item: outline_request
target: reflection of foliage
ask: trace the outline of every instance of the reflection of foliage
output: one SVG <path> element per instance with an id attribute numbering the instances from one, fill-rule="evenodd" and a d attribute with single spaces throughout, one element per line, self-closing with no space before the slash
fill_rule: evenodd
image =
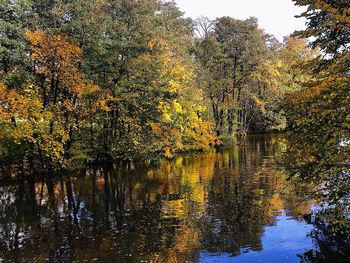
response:
<path id="1" fill-rule="evenodd" d="M 292 193 L 285 186 L 285 176 L 283 170 L 276 167 L 275 160 L 261 159 L 261 155 L 266 156 L 270 155 L 275 156 L 279 154 L 283 147 L 283 143 L 278 140 L 273 139 L 269 142 L 272 146 L 268 148 L 253 139 L 246 146 L 239 149 L 235 149 L 225 154 L 227 168 L 235 169 L 236 173 L 213 178 L 213 186 L 209 188 L 207 214 L 202 219 L 200 228 L 203 234 L 203 239 L 202 244 L 209 252 L 228 252 L 234 255 L 240 254 L 240 247 L 246 246 L 253 250 L 261 251 L 262 247 L 260 238 L 264 230 L 264 226 L 274 224 L 273 219 L 274 212 L 292 205 L 285 203 L 286 197 L 292 198 Z M 253 149 L 261 154 L 252 155 L 246 153 Z M 225 165 L 219 169 L 225 169 Z M 213 173 L 219 173 L 216 169 Z"/>
<path id="2" fill-rule="evenodd" d="M 316 250 L 311 250 L 299 256 L 301 258 L 301 262 L 306 263 L 337 262 L 342 263 L 349 262 L 350 250 L 350 240 L 346 230 L 344 232 L 344 226 L 339 227 L 339 225 L 335 230 L 336 224 L 328 221 L 330 214 L 332 218 L 340 218 L 344 216 L 340 210 L 336 211 L 333 209 L 327 209 L 327 211 L 322 211 L 316 218 L 314 222 L 315 229 L 310 233 L 310 236 L 313 240 L 316 246 Z M 326 214 L 328 216 L 325 218 Z"/>
<path id="3" fill-rule="evenodd" d="M 265 225 L 273 224 L 273 211 L 292 206 L 285 203 L 284 199 L 296 200 L 285 186 L 283 170 L 276 167 L 275 159 L 265 157 L 279 154 L 283 147 L 279 140 L 272 137 L 264 139 L 258 136 L 245 141 L 246 145 L 239 148 L 195 155 L 182 155 L 172 161 L 164 161 L 159 167 L 147 168 L 128 163 L 126 168 L 112 169 L 105 167 L 88 170 L 83 176 L 69 176 L 61 177 L 55 181 L 46 179 L 1 188 L 4 197 L 9 196 L 4 200 L 0 220 L 0 241 L 1 251 L 5 251 L 4 259 L 26 261 L 33 259 L 39 261 L 44 258 L 49 258 L 52 262 L 78 260 L 91 261 L 96 258 L 107 261 L 112 255 L 114 260 L 123 262 L 130 261 L 182 262 L 198 260 L 199 251 L 204 248 L 210 251 L 225 251 L 235 255 L 240 253 L 240 247 L 246 245 L 255 250 L 261 250 L 261 235 Z"/>

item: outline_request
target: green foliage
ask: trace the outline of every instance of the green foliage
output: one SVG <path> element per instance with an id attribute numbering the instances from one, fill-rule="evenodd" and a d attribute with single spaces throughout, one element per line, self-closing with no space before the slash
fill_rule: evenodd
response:
<path id="1" fill-rule="evenodd" d="M 26 55 L 26 41 L 24 33 L 25 26 L 28 20 L 26 12 L 29 7 L 28 1 L 19 1 L 1 0 L 0 3 L 0 79 L 9 86 L 14 87 L 18 87 L 24 84 L 30 76 L 25 70 L 25 67 L 30 63 Z"/>
<path id="2" fill-rule="evenodd" d="M 350 85 L 348 72 L 350 54 L 348 48 L 350 42 L 349 35 L 350 17 L 348 1 L 323 1 L 319 0 L 303 1 L 296 0 L 296 4 L 308 6 L 308 11 L 301 15 L 308 19 L 308 28 L 303 32 L 298 32 L 298 36 L 315 36 L 312 46 L 319 48 L 323 52 L 307 64 L 312 74 L 297 92 L 292 93 L 288 96 L 287 113 L 289 128 L 289 138 L 291 146 L 289 157 L 290 169 L 295 179 L 314 183 L 316 187 L 316 192 L 325 206 L 326 211 L 325 215 L 339 215 L 338 219 L 329 217 L 325 220 L 339 228 L 343 228 L 344 224 L 348 224 L 348 218 L 340 215 L 344 213 L 348 214 L 350 188 L 349 181 L 350 167 L 349 163 L 350 145 L 349 123 L 350 117 L 349 99 L 350 95 Z"/>
<path id="3" fill-rule="evenodd" d="M 223 16 L 212 22 L 203 18 L 196 22 L 186 19 L 173 1 L 149 0 L 85 0 L 63 1 L 34 0 L 8 1 L 2 0 L 0 26 L 1 85 L 0 110 L 1 155 L 2 161 L 20 166 L 22 162 L 32 169 L 48 169 L 68 167 L 90 161 L 107 161 L 119 158 L 126 159 L 152 159 L 162 156 L 172 158 L 176 153 L 186 151 L 204 151 L 215 145 L 232 140 L 236 134 L 284 129 L 285 116 L 280 106 L 287 90 L 295 89 L 294 75 L 300 78 L 300 72 L 293 71 L 286 62 L 289 50 L 287 44 L 281 44 L 260 30 L 256 18 L 251 18 L 243 21 Z M 304 46 L 300 45 L 298 52 L 302 53 Z M 202 38 L 194 38 L 195 33 Z"/>
<path id="4" fill-rule="evenodd" d="M 192 150 L 207 150 L 214 143 L 215 137 L 211 135 L 210 122 L 201 118 L 205 108 L 202 103 L 201 90 L 194 81 L 194 71 L 190 50 L 192 46 L 190 22 L 186 20 L 173 2 L 144 0 L 140 1 L 111 0 L 89 1 L 4 1 L 1 6 L 1 33 L 1 53 L 2 57 L 1 72 L 4 82 L 1 86 L 0 113 L 1 131 L 1 157 L 4 162 L 20 165 L 23 160 L 31 169 L 41 169 L 66 167 L 92 160 L 102 161 L 116 158 L 131 159 L 151 159 L 164 155 L 170 158 L 177 152 Z M 20 83 L 19 71 L 29 76 Z M 17 73 L 17 81 L 13 80 L 12 73 Z M 156 127 L 165 131 L 160 135 Z"/>
<path id="5" fill-rule="evenodd" d="M 295 3 L 300 6 L 306 6 L 307 10 L 301 16 L 307 18 L 307 29 L 304 31 L 298 32 L 298 35 L 302 35 L 304 37 L 313 37 L 312 43 L 312 47 L 319 48 L 329 55 L 329 58 L 324 57 L 324 60 L 329 60 L 331 57 L 338 58 L 345 49 L 347 49 L 350 39 L 350 30 L 349 26 L 350 22 L 349 15 L 350 17 L 349 2 L 346 0 L 294 0 Z"/>
<path id="6" fill-rule="evenodd" d="M 290 39 L 282 44 L 275 39 L 258 28 L 257 20 L 253 17 L 244 21 L 226 17 L 213 21 L 203 18 L 197 20 L 197 35 L 195 51 L 196 57 L 200 65 L 199 74 L 199 81 L 203 88 L 206 99 L 211 110 L 210 114 L 215 122 L 217 135 L 223 135 L 228 140 L 234 134 L 244 134 L 254 132 L 267 132 L 275 130 L 283 130 L 286 125 L 285 115 L 281 107 L 283 103 L 285 93 L 296 89 L 297 81 L 303 77 L 302 72 L 295 70 L 292 66 L 305 61 L 312 55 L 302 40 Z"/>

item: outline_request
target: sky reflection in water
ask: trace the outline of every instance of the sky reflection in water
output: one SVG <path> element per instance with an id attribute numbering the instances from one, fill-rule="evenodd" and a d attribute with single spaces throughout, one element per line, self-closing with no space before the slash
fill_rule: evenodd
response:
<path id="1" fill-rule="evenodd" d="M 1 197 L 0 216 L 0 257 L 7 262 L 49 261 L 54 262 L 92 262 L 284 262 L 299 262 L 298 255 L 314 248 L 312 242 L 307 236 L 313 227 L 304 221 L 302 215 L 309 212 L 310 204 L 286 182 L 285 172 L 278 162 L 286 146 L 282 136 L 251 136 L 238 147 L 211 153 L 184 155 L 171 162 L 164 161 L 158 167 L 148 168 L 131 165 L 126 168 L 97 168 L 89 170 L 80 175 L 68 175 L 52 180 L 46 179 L 29 180 L 24 184 L 8 184 L 0 186 Z"/>
<path id="2" fill-rule="evenodd" d="M 292 217 L 288 216 L 276 216 L 276 225 L 272 226 L 266 226 L 264 229 L 264 233 L 261 238 L 262 240 L 262 251 L 252 251 L 250 247 L 241 247 L 240 253 L 242 254 L 235 257 L 226 253 L 217 255 L 206 252 L 201 252 L 200 257 L 200 262 L 216 263 L 227 262 L 243 263 L 274 262 L 283 262 L 285 263 L 300 262 L 298 255 L 306 252 L 314 248 L 311 238 L 306 238 L 313 228 L 311 225 L 303 221 L 299 221 Z"/>

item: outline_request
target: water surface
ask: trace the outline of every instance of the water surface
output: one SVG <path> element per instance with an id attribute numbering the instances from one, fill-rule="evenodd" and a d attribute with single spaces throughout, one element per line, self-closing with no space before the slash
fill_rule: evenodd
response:
<path id="1" fill-rule="evenodd" d="M 51 179 L 41 177 L 0 185 L 0 258 L 5 262 L 143 262 L 299 262 L 302 255 L 315 248 L 309 235 L 313 227 L 304 220 L 304 215 L 309 213 L 311 201 L 304 198 L 286 180 L 286 173 L 279 161 L 286 147 L 283 136 L 251 136 L 241 141 L 240 145 L 216 152 L 182 155 L 171 161 L 164 161 L 152 168 L 131 164 L 126 167 L 98 167 L 69 175 L 65 174 Z"/>

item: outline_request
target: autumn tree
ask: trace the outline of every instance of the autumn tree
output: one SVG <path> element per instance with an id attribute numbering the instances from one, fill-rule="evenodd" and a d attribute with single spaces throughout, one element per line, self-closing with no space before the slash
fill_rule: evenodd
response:
<path id="1" fill-rule="evenodd" d="M 283 119 L 280 115 L 280 111 L 276 106 L 282 97 L 279 86 L 279 70 L 277 60 L 277 49 L 282 45 L 258 28 L 257 19 L 251 18 L 243 21 L 227 17 L 222 17 L 213 22 L 203 18 L 197 21 L 196 57 L 201 66 L 199 76 L 199 80 L 204 89 L 207 100 L 210 101 L 210 107 L 216 128 L 216 133 L 231 140 L 233 135 L 262 131 L 269 131 L 283 128 Z"/>
<path id="2" fill-rule="evenodd" d="M 148 0 L 48 1 L 44 0 L 8 1 L 4 0 L 1 5 L 0 36 L 1 75 L 3 92 L 1 106 L 3 126 L 1 132 L 21 154 L 18 160 L 29 160 L 24 153 L 31 153 L 31 166 L 49 168 L 66 166 L 73 161 L 111 161 L 115 159 L 147 159 L 162 156 L 172 157 L 177 152 L 195 150 L 201 151 L 221 142 L 233 141 L 234 135 L 283 129 L 285 120 L 280 104 L 286 91 L 299 73 L 288 67 L 288 48 L 260 29 L 255 17 L 243 21 L 224 16 L 214 21 L 204 18 L 194 21 L 186 19 L 173 1 Z M 7 100 L 23 101 L 23 110 L 15 111 Z M 34 139 L 25 136 L 19 141 L 12 136 L 16 129 L 24 131 Z M 34 110 L 27 111 L 25 105 L 36 105 Z M 3 152 L 10 153 L 3 144 Z"/>
<path id="3" fill-rule="evenodd" d="M 350 110 L 348 101 L 349 95 L 349 35 L 350 17 L 348 1 L 323 1 L 319 0 L 301 1 L 296 0 L 296 4 L 305 6 L 309 9 L 301 15 L 309 20 L 305 31 L 297 32 L 297 34 L 306 37 L 314 36 L 311 46 L 321 49 L 320 55 L 307 65 L 313 70 L 313 77 L 304 87 L 301 91 L 291 94 L 289 98 L 288 123 L 289 121 L 291 147 L 290 151 L 291 169 L 296 178 L 313 182 L 318 185 L 317 189 L 321 199 L 330 207 L 343 207 L 336 220 L 339 224 L 345 216 L 344 212 L 348 207 L 348 194 L 350 190 L 348 182 L 349 168 L 348 158 L 349 154 L 349 128 Z"/>
<path id="4" fill-rule="evenodd" d="M 75 45 L 70 43 L 66 36 L 47 34 L 40 30 L 26 33 L 30 44 L 32 65 L 35 79 L 20 93 L 2 86 L 2 94 L 1 103 L 2 114 L 1 119 L 3 123 L 1 130 L 10 142 L 17 144 L 19 148 L 26 148 L 25 156 L 21 157 L 30 163 L 31 168 L 39 165 L 43 168 L 61 167 L 72 157 L 70 153 L 73 143 L 79 140 L 77 136 L 81 133 L 82 128 L 98 109 L 103 110 L 108 110 L 104 103 L 108 98 L 108 94 L 103 94 L 98 86 L 92 84 L 85 80 L 83 75 L 76 66 L 80 59 L 81 50 Z M 103 100 L 100 95 L 104 95 Z"/>
<path id="5" fill-rule="evenodd" d="M 12 97 L 29 104 L 35 99 L 39 115 L 33 119 L 27 111 L 12 112 L 13 116 L 3 115 L 4 126 L 1 132 L 10 135 L 16 126 L 20 130 L 24 124 L 35 122 L 27 131 L 35 140 L 24 137 L 17 146 L 28 146 L 25 153 L 31 153 L 32 166 L 41 166 L 45 168 L 62 167 L 74 160 L 88 160 L 103 161 L 117 159 L 153 158 L 164 155 L 171 157 L 177 152 L 189 150 L 206 150 L 213 144 L 214 138 L 211 134 L 211 126 L 206 117 L 201 88 L 195 81 L 193 60 L 190 53 L 192 46 L 192 22 L 185 18 L 174 2 L 166 2 L 153 0 L 131 1 L 118 0 L 84 1 L 32 1 L 7 3 L 2 12 L 13 17 L 4 16 L 4 28 L 9 27 L 12 17 L 19 24 L 15 35 L 6 29 L 8 39 L 1 40 L 4 44 L 8 42 L 22 45 L 20 49 L 5 44 L 7 61 L 13 56 L 23 56 L 5 65 L 0 73 L 7 76 L 20 67 L 29 77 L 20 85 L 11 86 L 9 82 L 5 82 L 1 110 L 5 113 L 15 108 L 8 106 L 6 100 Z M 20 142 L 9 136 L 8 141 Z M 21 66 L 21 60 L 28 62 L 25 66 Z M 24 155 L 19 155 L 21 159 L 25 159 Z"/>

